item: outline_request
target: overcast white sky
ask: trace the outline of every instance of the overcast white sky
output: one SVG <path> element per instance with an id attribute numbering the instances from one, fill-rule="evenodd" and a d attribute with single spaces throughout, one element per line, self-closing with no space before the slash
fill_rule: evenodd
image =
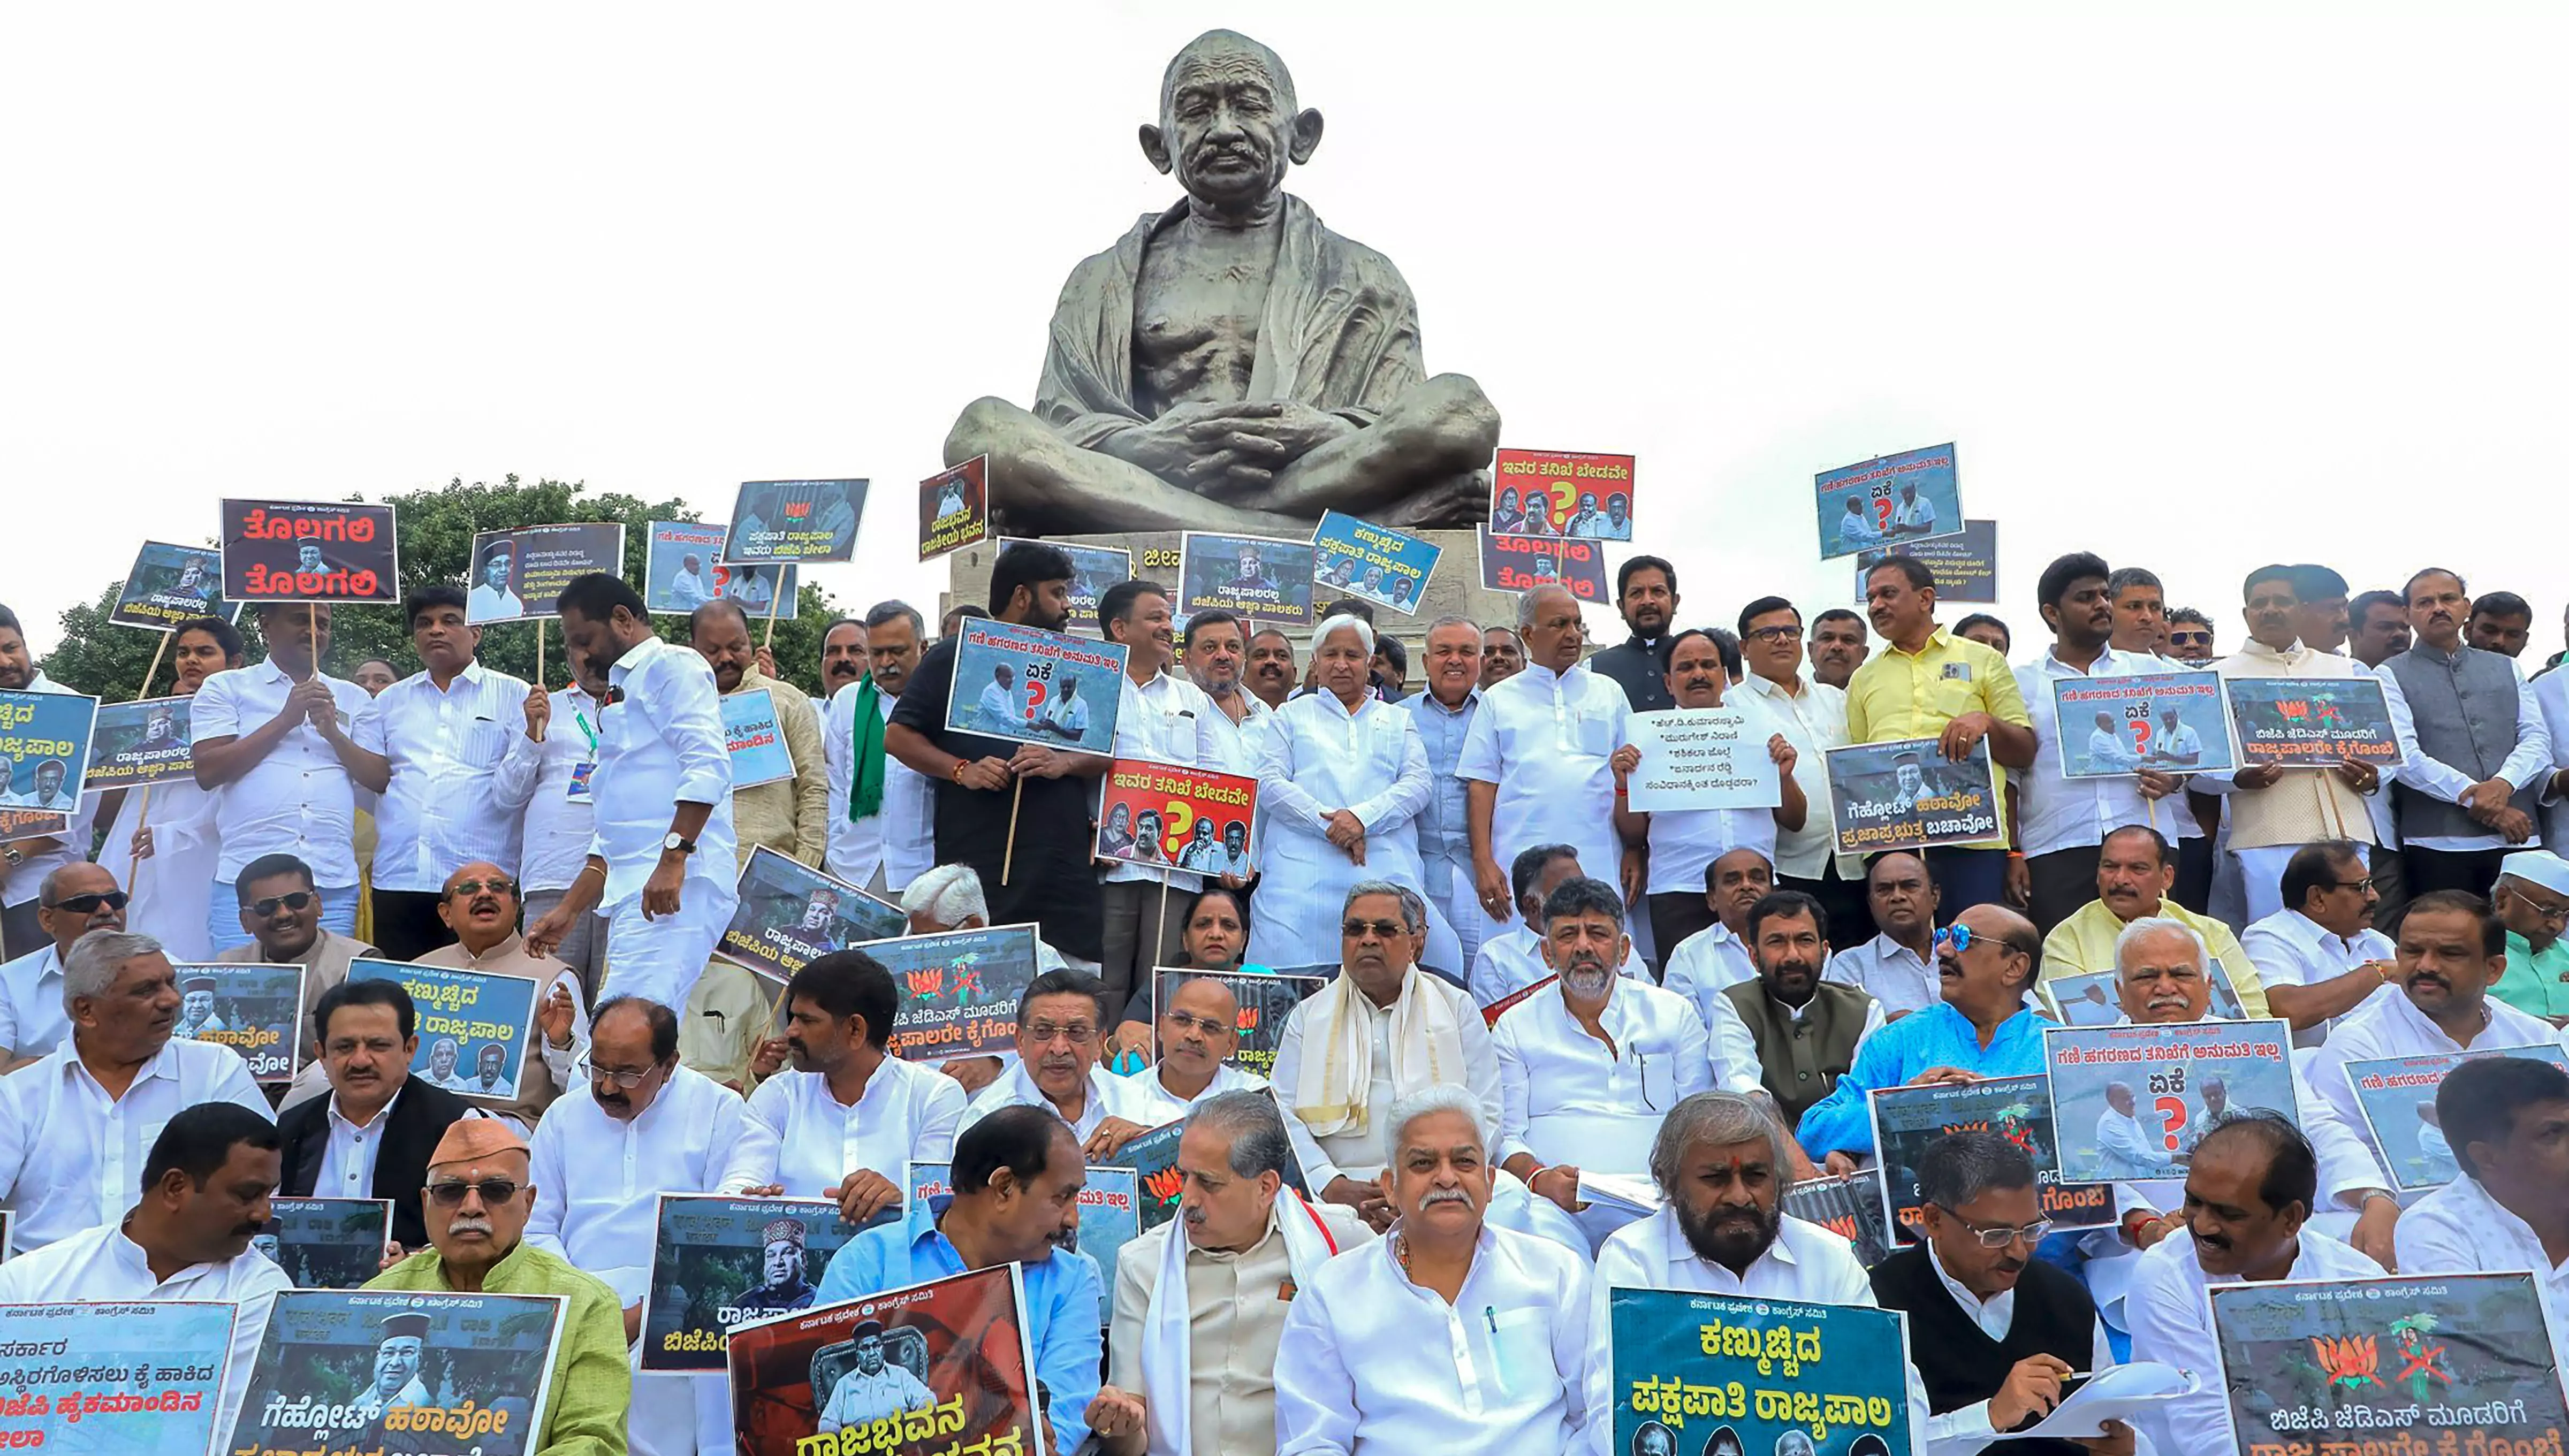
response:
<path id="1" fill-rule="evenodd" d="M 2534 600 L 2538 649 L 2558 646 L 2569 501 L 2559 451 L 2569 307 L 2562 156 L 2569 7 L 1981 6 L 1000 5 L 16 5 L 0 23 L 0 450 L 15 533 L 4 594 L 46 647 L 60 610 L 122 573 L 143 538 L 205 539 L 222 495 L 328 498 L 521 473 L 726 510 L 741 479 L 864 474 L 879 488 L 857 563 L 813 573 L 845 602 L 934 593 L 943 571 L 916 565 L 910 484 L 933 471 L 956 409 L 980 393 L 1030 399 L 1052 299 L 1071 264 L 1177 194 L 1135 148 L 1168 56 L 1217 19 L 1274 44 L 1328 125 L 1318 156 L 1289 182 L 1334 227 L 1391 255 L 1421 298 L 1429 367 L 1477 375 L 1519 445 L 1636 453 L 1642 535 L 1681 567 L 1688 621 L 1722 621 L 1766 589 L 1836 602 L 1850 573 L 1815 560 L 1811 474 L 1884 451 L 1957 440 L 1966 509 L 2002 521 L 2004 606 L 2026 656 L 2033 575 L 2054 552 L 2084 546 L 2167 575 L 2173 599 L 2213 607 L 2234 643 L 2239 574 L 2265 558 L 2332 560 L 2363 589 L 2434 557 Z"/>

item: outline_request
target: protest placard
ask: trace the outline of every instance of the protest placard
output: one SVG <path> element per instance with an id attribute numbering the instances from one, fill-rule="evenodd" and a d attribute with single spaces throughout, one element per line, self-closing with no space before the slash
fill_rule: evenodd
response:
<path id="1" fill-rule="evenodd" d="M 1841 854 L 1869 854 L 1888 849 L 1911 849 L 1988 841 L 2001 837 L 2001 810 L 1987 739 L 1975 743 L 1966 760 L 1945 760 L 1934 737 L 1843 746 L 1825 750 L 1837 849 Z"/>
<path id="2" fill-rule="evenodd" d="M 950 1163 L 938 1162 L 933 1163 L 913 1161 L 906 1164 L 905 1191 L 905 1211 L 915 1209 L 920 1201 L 951 1195 L 953 1191 L 950 1180 Z"/>
<path id="3" fill-rule="evenodd" d="M 662 614 L 688 614 L 711 600 L 728 598 L 739 602 L 747 616 L 793 620 L 799 613 L 798 567 L 751 564 L 732 565 L 720 559 L 730 530 L 726 524 L 655 522 L 648 524 L 643 591 L 647 611 Z"/>
<path id="4" fill-rule="evenodd" d="M 236 1314 L 235 1305 L 222 1300 L 0 1304 L 0 1321 L 11 1356 L 5 1398 L 0 1400 L 0 1447 L 96 1456 L 205 1456 L 218 1431 L 225 1374 Z"/>
<path id="5" fill-rule="evenodd" d="M 2144 769 L 2175 775 L 2203 772 L 2227 773 L 2235 766 L 2219 674 L 2210 670 L 2118 676 L 2068 676 L 2051 679 L 2063 777 L 2071 779 L 2136 775 Z"/>
<path id="6" fill-rule="evenodd" d="M 558 524 L 477 533 L 472 542 L 466 619 L 477 624 L 555 617 L 558 593 L 576 576 L 593 572 L 622 576 L 624 560 L 624 526 L 611 524 Z"/>
<path id="7" fill-rule="evenodd" d="M 1066 1247 L 1094 1258 L 1105 1277 L 1111 1281 L 1121 1250 L 1141 1233 L 1139 1176 L 1131 1170 L 1112 1167 L 1089 1168 L 1077 1199 L 1078 1216 L 1073 1238 Z M 1100 1301 L 1101 1326 L 1111 1322 L 1112 1296 Z"/>
<path id="8" fill-rule="evenodd" d="M 1220 980 L 1231 992 L 1238 1007 L 1236 1019 L 1237 1039 L 1223 1061 L 1264 1078 L 1271 1075 L 1285 1023 L 1293 1008 L 1328 983 L 1329 976 L 1240 971 L 1218 972 L 1159 966 L 1154 971 L 1153 1005 L 1165 1011 L 1178 987 L 1196 979 Z M 1156 1057 L 1157 1028 L 1153 1027 Z"/>
<path id="9" fill-rule="evenodd" d="M 2540 1456 L 2562 1446 L 2569 1427 L 2555 1340 L 2546 1325 L 2542 1294 L 2530 1273 L 2416 1274 L 2354 1279 L 2250 1281 L 2211 1284 L 2208 1293 L 2224 1393 L 2239 1450 L 2252 1456 L 2471 1453 L 2475 1456 Z"/>
<path id="10" fill-rule="evenodd" d="M 750 860 L 738 873 L 736 909 L 715 952 L 747 968 L 784 981 L 820 955 L 901 934 L 908 917 L 897 908 L 870 896 L 858 888 L 763 845 L 754 848 Z"/>
<path id="11" fill-rule="evenodd" d="M 1010 1263 L 734 1328 L 726 1351 L 738 1456 L 886 1456 L 890 1453 L 964 1452 L 1036 1456 L 1050 1447 L 1034 1401 L 1033 1352 L 1019 1267 Z"/>
<path id="12" fill-rule="evenodd" d="M 0 843 L 14 843 L 39 838 L 60 838 L 66 833 L 70 817 L 67 813 L 0 808 Z"/>
<path id="13" fill-rule="evenodd" d="M 1128 648 L 976 617 L 961 623 L 946 716 L 947 730 L 1095 754 L 1111 756 Z"/>
<path id="14" fill-rule="evenodd" d="M 391 506 L 226 499 L 220 503 L 221 597 L 234 602 L 398 603 L 401 591 L 394 510 Z"/>
<path id="15" fill-rule="evenodd" d="M 429 1084 L 474 1099 L 504 1103 L 520 1100 L 526 1058 L 534 1042 L 539 983 L 534 978 L 487 970 L 441 967 L 361 957 L 350 963 L 349 980 L 390 979 L 402 983 L 416 1005 L 418 1044 L 410 1073 Z"/>
<path id="16" fill-rule="evenodd" d="M 1353 596 L 1406 613 L 1415 613 L 1424 594 L 1424 588 L 1441 555 L 1442 548 L 1418 537 L 1332 511 L 1324 514 L 1314 534 L 1316 584 L 1323 597 Z"/>
<path id="17" fill-rule="evenodd" d="M 1108 588 L 1135 575 L 1135 559 L 1131 549 L 1081 545 L 1063 541 L 1044 541 L 1037 544 L 1062 551 L 1072 562 L 1070 620 L 1090 623 L 1095 620 L 1099 599 Z M 1002 537 L 997 543 L 1001 550 L 1031 539 Z M 1155 569 L 1162 565 L 1174 566 L 1179 563 L 1175 560 L 1155 564 Z"/>
<path id="18" fill-rule="evenodd" d="M 411 1290 L 297 1289 L 276 1294 L 235 1427 L 220 1451 L 231 1456 L 307 1456 L 315 1448 L 367 1456 L 380 1452 L 478 1452 L 480 1456 L 525 1456 L 536 1449 L 554 1393 L 551 1382 L 567 1300 L 563 1296 Z"/>
<path id="19" fill-rule="evenodd" d="M 1629 807 L 1636 812 L 1776 808 L 1782 803 L 1780 773 L 1768 750 L 1775 727 L 1765 713 L 1742 705 L 1700 709 L 1675 709 L 1632 715 L 1630 722 L 1631 743 L 1641 751 L 1641 763 L 1628 777 Z"/>
<path id="20" fill-rule="evenodd" d="M 2466 1060 L 2497 1056 L 2542 1060 L 2569 1071 L 2569 1054 L 2555 1041 L 2535 1045 L 2474 1049 L 2457 1053 L 2435 1053 L 2347 1061 L 2342 1070 L 2355 1096 L 2388 1175 L 2401 1192 L 2438 1188 L 2459 1176 L 2458 1164 L 2439 1120 L 2435 1099 L 2445 1075 Z"/>
<path id="21" fill-rule="evenodd" d="M 178 963 L 174 967 L 183 1003 L 172 1037 L 231 1046 L 243 1056 L 254 1079 L 263 1082 L 289 1082 L 296 1072 L 305 1014 L 303 970 L 299 965 L 260 963 Z"/>
<path id="22" fill-rule="evenodd" d="M 1115 1154 L 1092 1163 L 1092 1170 L 1098 1166 L 1132 1169 L 1138 1177 L 1141 1194 L 1140 1225 L 1145 1232 L 1177 1217 L 1183 1181 L 1175 1166 L 1185 1125 L 1182 1118 L 1153 1129 L 1125 1143 Z M 1289 1156 L 1284 1182 L 1299 1194 L 1310 1196 L 1298 1160 Z M 1275 1093 L 1271 1087 L 1262 1093 L 1274 1101 Z"/>
<path id="23" fill-rule="evenodd" d="M 793 778 L 795 771 L 790 749 L 785 739 L 771 689 L 725 694 L 719 699 L 733 775 L 734 791 Z"/>
<path id="24" fill-rule="evenodd" d="M 1141 759 L 1119 758 L 1114 761 L 1104 783 L 1093 850 L 1098 859 L 1211 874 L 1248 875 L 1255 852 L 1252 838 L 1259 783 L 1255 778 Z"/>
<path id="25" fill-rule="evenodd" d="M 1481 583 L 1485 588 L 1521 593 L 1546 585 L 1563 586 L 1582 602 L 1604 602 L 1609 599 L 1603 547 L 1594 542 L 1494 535 L 1484 528 L 1478 538 Z"/>
<path id="26" fill-rule="evenodd" d="M 1870 1270 L 1897 1247 L 1887 1219 L 1877 1180 L 1870 1174 L 1858 1173 L 1841 1176 L 1796 1180 L 1785 1196 L 1783 1213 L 1826 1229 L 1846 1240 L 1859 1263 Z"/>
<path id="27" fill-rule="evenodd" d="M 1965 518 L 1959 501 L 1954 446 L 1949 444 L 1881 457 L 1817 474 L 1815 483 L 1818 535 L 1823 558 L 1854 555 L 1929 539 L 1962 534 Z"/>
<path id="28" fill-rule="evenodd" d="M 221 554 L 213 548 L 145 542 L 107 619 L 114 624 L 166 631 L 188 619 L 209 616 L 236 622 L 241 603 L 222 600 Z"/>
<path id="29" fill-rule="evenodd" d="M 79 813 L 99 704 L 97 697 L 64 693 L 0 690 L 0 805 L 50 815 L 70 816 Z"/>
<path id="30" fill-rule="evenodd" d="M 844 562 L 852 559 L 869 484 L 865 479 L 744 482 L 738 491 L 721 559 L 728 563 Z"/>
<path id="31" fill-rule="evenodd" d="M 192 779 L 191 699 L 184 695 L 100 705 L 94 721 L 92 758 L 82 787 L 87 793 L 129 788 L 175 779 Z"/>
<path id="32" fill-rule="evenodd" d="M 1490 531 L 1497 536 L 1546 537 L 1627 542 L 1632 540 L 1635 464 L 1634 456 L 1502 448 L 1493 463 Z"/>
<path id="33" fill-rule="evenodd" d="M 1036 925 L 1017 924 L 876 940 L 861 947 L 889 969 L 901 998 L 891 1031 L 890 1053 L 914 1062 L 934 1062 L 963 1056 L 995 1054 L 1010 1049 L 1016 1034 L 1016 1003 L 1037 972 Z"/>
<path id="34" fill-rule="evenodd" d="M 2368 675 L 2347 678 L 2222 678 L 2236 735 L 2239 766 L 2334 767 L 2349 759 L 2381 767 L 2395 765 L 2401 758 L 2381 680 Z"/>
<path id="35" fill-rule="evenodd" d="M 639 1353 L 639 1368 L 657 1373 L 724 1370 L 727 1332 L 737 1326 L 812 1307 L 817 1298 L 819 1279 L 835 1253 L 859 1232 L 843 1219 L 836 1201 L 821 1199 L 755 1198 L 662 1193 L 656 1202 L 654 1254 L 648 1276 Z"/>
<path id="36" fill-rule="evenodd" d="M 2214 1127 L 2245 1110 L 2263 1108 L 2298 1116 L 2288 1029 L 2280 1019 L 2045 1028 L 2045 1049 L 2060 1174 L 2068 1182 L 2181 1179 L 2196 1143 Z"/>
<path id="37" fill-rule="evenodd" d="M 987 457 L 982 455 L 919 482 L 920 516 L 919 560 L 924 561 L 985 539 L 989 530 L 986 481 Z"/>
<path id="38" fill-rule="evenodd" d="M 1314 622 L 1315 549 L 1309 541 L 1188 532 L 1182 540 L 1181 593 L 1175 610 L 1187 615 L 1211 609 L 1226 609 L 1270 623 L 1306 626 Z"/>
<path id="39" fill-rule="evenodd" d="M 1676 1456 L 1680 1449 L 1721 1456 L 1908 1456 L 1912 1450 L 1907 1381 L 1910 1367 L 1905 1315 L 1880 1308 L 1614 1286 L 1607 1296 L 1613 1452 Z"/>
<path id="40" fill-rule="evenodd" d="M 1892 556 L 1907 556 L 1927 564 L 1934 576 L 1939 604 L 1994 605 L 1998 600 L 1998 523 L 1988 519 L 1966 520 L 1961 534 L 1930 540 L 1909 540 L 1857 554 L 1853 601 L 1860 606 L 1866 599 L 1866 580 L 1872 568 Z"/>
<path id="41" fill-rule="evenodd" d="M 360 1287 L 379 1274 L 389 1241 L 390 1201 L 367 1198 L 271 1198 L 270 1219 L 251 1244 L 284 1272 L 292 1284 L 298 1288 L 349 1289 Z"/>
<path id="42" fill-rule="evenodd" d="M 2030 1074 L 1970 1083 L 1915 1085 L 1876 1089 L 1868 1093 L 1887 1225 L 1903 1243 L 1919 1242 L 1925 1235 L 1925 1203 L 1916 1172 L 1926 1151 L 1948 1136 L 1963 1132 L 1992 1132 L 2024 1150 L 2035 1167 L 2040 1216 L 2063 1230 L 2108 1227 L 2115 1221 L 2111 1184 L 2063 1184 L 2058 1171 L 2056 1139 L 2048 1086 L 2043 1075 Z"/>

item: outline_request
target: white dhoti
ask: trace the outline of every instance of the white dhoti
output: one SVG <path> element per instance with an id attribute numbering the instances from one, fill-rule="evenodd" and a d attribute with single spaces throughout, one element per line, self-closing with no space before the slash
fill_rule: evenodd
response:
<path id="1" fill-rule="evenodd" d="M 736 1446 L 727 1378 L 723 1373 L 681 1374 L 641 1371 L 638 1345 L 629 1348 L 628 1359 L 634 1372 L 626 1435 L 632 1456 L 733 1456 Z"/>
<path id="2" fill-rule="evenodd" d="M 673 914 L 646 918 L 639 895 L 609 910 L 608 936 L 599 997 L 633 994 L 675 1009 L 685 1007 L 692 988 L 733 915 L 738 896 L 732 885 L 691 874 L 682 885 L 680 909 Z"/>

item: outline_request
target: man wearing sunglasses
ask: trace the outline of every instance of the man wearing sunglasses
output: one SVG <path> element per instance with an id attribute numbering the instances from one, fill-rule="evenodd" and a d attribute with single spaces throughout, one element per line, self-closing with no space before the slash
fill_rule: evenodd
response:
<path id="1" fill-rule="evenodd" d="M 13 1071 L 54 1050 L 70 1033 L 63 997 L 63 967 L 72 945 L 90 929 L 125 929 L 128 899 L 107 870 L 84 861 L 58 867 L 43 878 L 38 895 L 37 923 L 49 940 L 42 946 L 0 966 L 0 1070 Z"/>
<path id="2" fill-rule="evenodd" d="M 2181 606 L 2170 610 L 2167 617 L 2166 654 L 2186 666 L 2199 668 L 2212 663 L 2216 649 L 2214 623 L 2202 612 L 2194 608 Z"/>
<path id="3" fill-rule="evenodd" d="M 251 935 L 251 941 L 216 953 L 216 963 L 292 964 L 302 966 L 304 1004 L 316 1007 L 327 990 L 345 981 L 352 959 L 379 956 L 377 948 L 327 927 L 325 894 L 315 887 L 311 869 L 293 855 L 277 854 L 256 859 L 245 866 L 234 888 L 240 927 Z M 329 1088 L 315 1045 L 304 1047 L 303 1068 L 284 1095 L 280 1111 L 320 1096 Z M 353 896 L 353 889 L 337 893 Z"/>
<path id="4" fill-rule="evenodd" d="M 1927 1450 L 1968 1434 L 1986 1440 L 2045 1415 L 2058 1403 L 2068 1376 L 2099 1373 L 2116 1363 L 2104 1325 L 2079 1279 L 2034 1257 L 2050 1225 L 2041 1216 L 2034 1164 L 2023 1149 L 1998 1133 L 1978 1129 L 1949 1135 L 1926 1149 L 1916 1172 L 1928 1240 L 1891 1256 L 1871 1271 L 1871 1284 L 1882 1306 L 1908 1313 L 1912 1354 L 1934 1413 L 1917 1443 Z M 2014 1456 L 2074 1456 L 2081 1446 L 2066 1442 L 2024 1442 L 2003 1447 Z M 2084 1443 L 2087 1451 L 2132 1451 L 2130 1428 L 2117 1425 L 2106 1440 Z"/>
<path id="5" fill-rule="evenodd" d="M 371 1289 L 564 1296 L 561 1329 L 550 1377 L 550 1399 L 542 1428 L 531 1433 L 522 1449 L 535 1453 L 574 1451 L 610 1453 L 624 1449 L 633 1386 L 626 1356 L 625 1324 L 614 1289 L 526 1238 L 536 1199 L 528 1147 L 509 1122 L 476 1116 L 454 1124 L 430 1156 L 422 1203 L 431 1248 L 396 1262 L 364 1287 Z"/>
<path id="6" fill-rule="evenodd" d="M 589 1019 L 580 997 L 577 977 L 563 960 L 530 951 L 519 928 L 523 909 L 517 882 L 493 862 L 473 862 L 456 869 L 444 882 L 435 913 L 456 940 L 417 957 L 417 964 L 505 973 L 536 980 L 540 1059 L 526 1068 L 518 1101 L 497 1110 L 531 1129 L 549 1106 L 576 1081 L 572 1066 L 589 1040 Z"/>

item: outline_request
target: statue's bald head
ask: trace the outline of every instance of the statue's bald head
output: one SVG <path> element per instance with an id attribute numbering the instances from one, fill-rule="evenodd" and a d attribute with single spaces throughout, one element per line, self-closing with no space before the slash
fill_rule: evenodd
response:
<path id="1" fill-rule="evenodd" d="M 1197 205 L 1227 212 L 1249 212 L 1267 205 L 1280 190 L 1287 166 L 1308 161 L 1320 138 L 1321 118 L 1316 111 L 1298 110 L 1291 74 L 1274 50 L 1228 29 L 1203 33 L 1178 53 L 1164 73 L 1158 123 L 1139 129 L 1145 155 L 1162 174 L 1174 172 Z"/>

